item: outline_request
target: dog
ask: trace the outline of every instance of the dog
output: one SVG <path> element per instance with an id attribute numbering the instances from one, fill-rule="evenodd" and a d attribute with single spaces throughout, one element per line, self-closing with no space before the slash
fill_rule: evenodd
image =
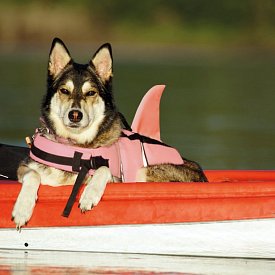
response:
<path id="1" fill-rule="evenodd" d="M 57 143 L 63 146 L 71 146 L 80 150 L 97 150 L 101 148 L 113 148 L 122 137 L 126 138 L 128 132 L 124 130 L 124 121 L 115 104 L 112 91 L 113 61 L 111 45 L 107 43 L 103 45 L 98 49 L 89 63 L 84 65 L 74 62 L 66 46 L 58 37 L 53 40 L 49 56 L 47 86 L 47 91 L 42 101 L 41 116 L 41 127 L 37 130 L 39 137 L 49 143 L 48 148 Z M 47 162 L 39 161 L 30 156 L 20 164 L 17 173 L 18 181 L 22 183 L 22 187 L 12 211 L 12 218 L 18 230 L 30 220 L 36 202 L 38 190 L 41 183 L 52 186 L 59 186 L 71 184 L 76 181 L 80 173 L 79 169 L 66 171 L 47 165 Z M 135 173 L 137 182 L 141 181 L 145 182 L 149 181 L 162 182 L 176 181 L 180 182 L 207 181 L 202 169 L 197 163 L 186 159 L 181 159 L 182 163 L 177 164 L 164 162 L 140 167 Z M 84 173 L 82 181 L 87 182 L 79 201 L 79 207 L 82 212 L 90 210 L 99 203 L 108 182 L 119 182 L 125 180 L 120 172 L 114 174 L 106 161 L 95 167 L 92 175 Z M 171 148 L 148 138 L 132 133 L 130 138 L 140 144 L 144 143 L 161 148 Z M 126 160 L 135 159 L 132 155 L 127 156 L 128 151 L 124 150 L 126 154 Z"/>

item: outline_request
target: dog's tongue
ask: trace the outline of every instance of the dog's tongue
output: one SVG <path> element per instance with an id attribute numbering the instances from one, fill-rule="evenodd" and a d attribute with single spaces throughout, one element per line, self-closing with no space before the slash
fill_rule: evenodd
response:
<path id="1" fill-rule="evenodd" d="M 133 131 L 142 135 L 147 136 L 153 139 L 160 140 L 160 123 L 159 114 L 160 100 L 163 92 L 165 88 L 165 85 L 156 85 L 151 88 L 145 95 L 142 100 L 137 110 L 131 126 Z"/>

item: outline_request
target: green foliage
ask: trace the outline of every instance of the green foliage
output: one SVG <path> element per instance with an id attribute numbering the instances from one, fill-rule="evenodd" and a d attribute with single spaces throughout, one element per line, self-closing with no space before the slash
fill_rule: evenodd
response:
<path id="1" fill-rule="evenodd" d="M 91 8 L 95 10 L 97 15 L 107 18 L 110 22 L 117 21 L 133 21 L 141 23 L 139 24 L 150 23 L 158 23 L 162 16 L 171 15 L 171 19 L 174 15 L 182 24 L 195 24 L 193 25 L 203 24 L 218 25 L 234 27 L 245 27 L 261 23 L 261 20 L 273 25 L 274 25 L 275 11 L 275 1 L 269 0 L 262 1 L 260 0 L 212 0 L 208 1 L 202 0 L 174 0 L 170 1 L 164 0 L 137 1 L 121 0 L 111 1 L 109 0 L 93 1 L 85 1 Z"/>
<path id="2" fill-rule="evenodd" d="M 110 23 L 122 21 L 126 21 L 135 22 L 140 24 L 157 23 L 161 21 L 161 17 L 170 15 L 172 20 L 174 16 L 183 24 L 192 24 L 196 25 L 201 24 L 219 25 L 235 27 L 245 27 L 261 23 L 275 25 L 275 0 L 267 0 L 263 1 L 259 0 L 208 0 L 173 0 L 169 1 L 165 0 L 134 1 L 126 0 L 82 0 L 78 1 L 70 0 L 44 0 L 40 1 L 32 0 L 3 0 L 0 2 L 12 5 L 24 5 L 32 3 L 43 6 L 50 5 L 63 5 L 66 10 L 67 7 L 82 6 L 89 10 L 91 17 L 95 17 L 107 19 Z"/>
<path id="3" fill-rule="evenodd" d="M 67 13 L 74 14 L 74 19 L 78 25 L 83 25 L 83 27 L 78 27 L 80 37 L 84 33 L 95 35 L 100 39 L 102 35 L 104 38 L 125 41 L 134 40 L 150 42 L 186 42 L 186 38 L 189 43 L 219 43 L 222 39 L 225 44 L 231 40 L 237 43 L 248 44 L 252 42 L 258 44 L 270 43 L 272 46 L 275 42 L 273 35 L 275 28 L 275 0 L 208 0 L 155 0 L 141 1 L 119 0 L 43 0 L 39 1 L 31 0 L 2 0 L 0 6 L 9 7 L 22 7 L 25 13 L 28 13 L 28 6 L 32 7 L 31 11 L 35 14 L 35 8 L 40 11 L 45 9 L 49 14 L 50 18 L 58 21 L 58 17 L 60 17 L 61 24 L 55 28 L 64 25 L 64 21 Z M 26 14 L 23 20 L 20 13 L 20 24 L 24 24 L 24 20 L 28 20 L 36 17 Z M 42 22 L 33 22 L 26 24 L 29 28 L 33 28 Z M 87 33 L 87 28 L 92 29 L 91 33 Z M 29 33 L 37 33 L 37 31 L 30 30 Z M 58 13 L 51 13 L 58 8 Z M 11 23 L 16 25 L 16 18 Z M 2 29 L 7 33 L 13 31 Z M 48 16 L 43 16 L 46 21 Z M 76 32 L 72 29 L 72 34 Z M 21 28 L 18 32 L 22 32 Z M 63 28 L 60 32 L 64 32 Z"/>

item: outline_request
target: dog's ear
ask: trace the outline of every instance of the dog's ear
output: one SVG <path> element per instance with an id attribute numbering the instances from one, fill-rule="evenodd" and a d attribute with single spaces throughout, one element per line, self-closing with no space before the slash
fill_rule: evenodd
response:
<path id="1" fill-rule="evenodd" d="M 104 83 L 109 80 L 112 76 L 113 71 L 112 66 L 113 61 L 112 60 L 112 51 L 111 46 L 108 42 L 100 47 L 94 55 L 91 61 L 90 60 L 90 65 L 95 67 L 97 73 L 100 77 Z"/>
<path id="2" fill-rule="evenodd" d="M 49 60 L 48 71 L 51 76 L 55 77 L 64 69 L 66 65 L 68 65 L 71 61 L 72 60 L 69 52 L 62 40 L 58 39 L 60 38 L 55 38 L 52 43 L 51 49 L 50 51 Z"/>

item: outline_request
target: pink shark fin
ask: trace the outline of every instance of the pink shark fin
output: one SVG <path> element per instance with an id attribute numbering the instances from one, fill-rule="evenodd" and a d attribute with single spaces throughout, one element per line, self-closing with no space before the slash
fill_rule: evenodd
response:
<path id="1" fill-rule="evenodd" d="M 160 118 L 159 114 L 160 100 L 163 92 L 165 88 L 165 85 L 156 85 L 151 88 L 145 95 L 139 105 L 134 118 L 131 126 L 133 131 L 142 135 L 147 136 L 153 139 L 160 140 Z"/>

